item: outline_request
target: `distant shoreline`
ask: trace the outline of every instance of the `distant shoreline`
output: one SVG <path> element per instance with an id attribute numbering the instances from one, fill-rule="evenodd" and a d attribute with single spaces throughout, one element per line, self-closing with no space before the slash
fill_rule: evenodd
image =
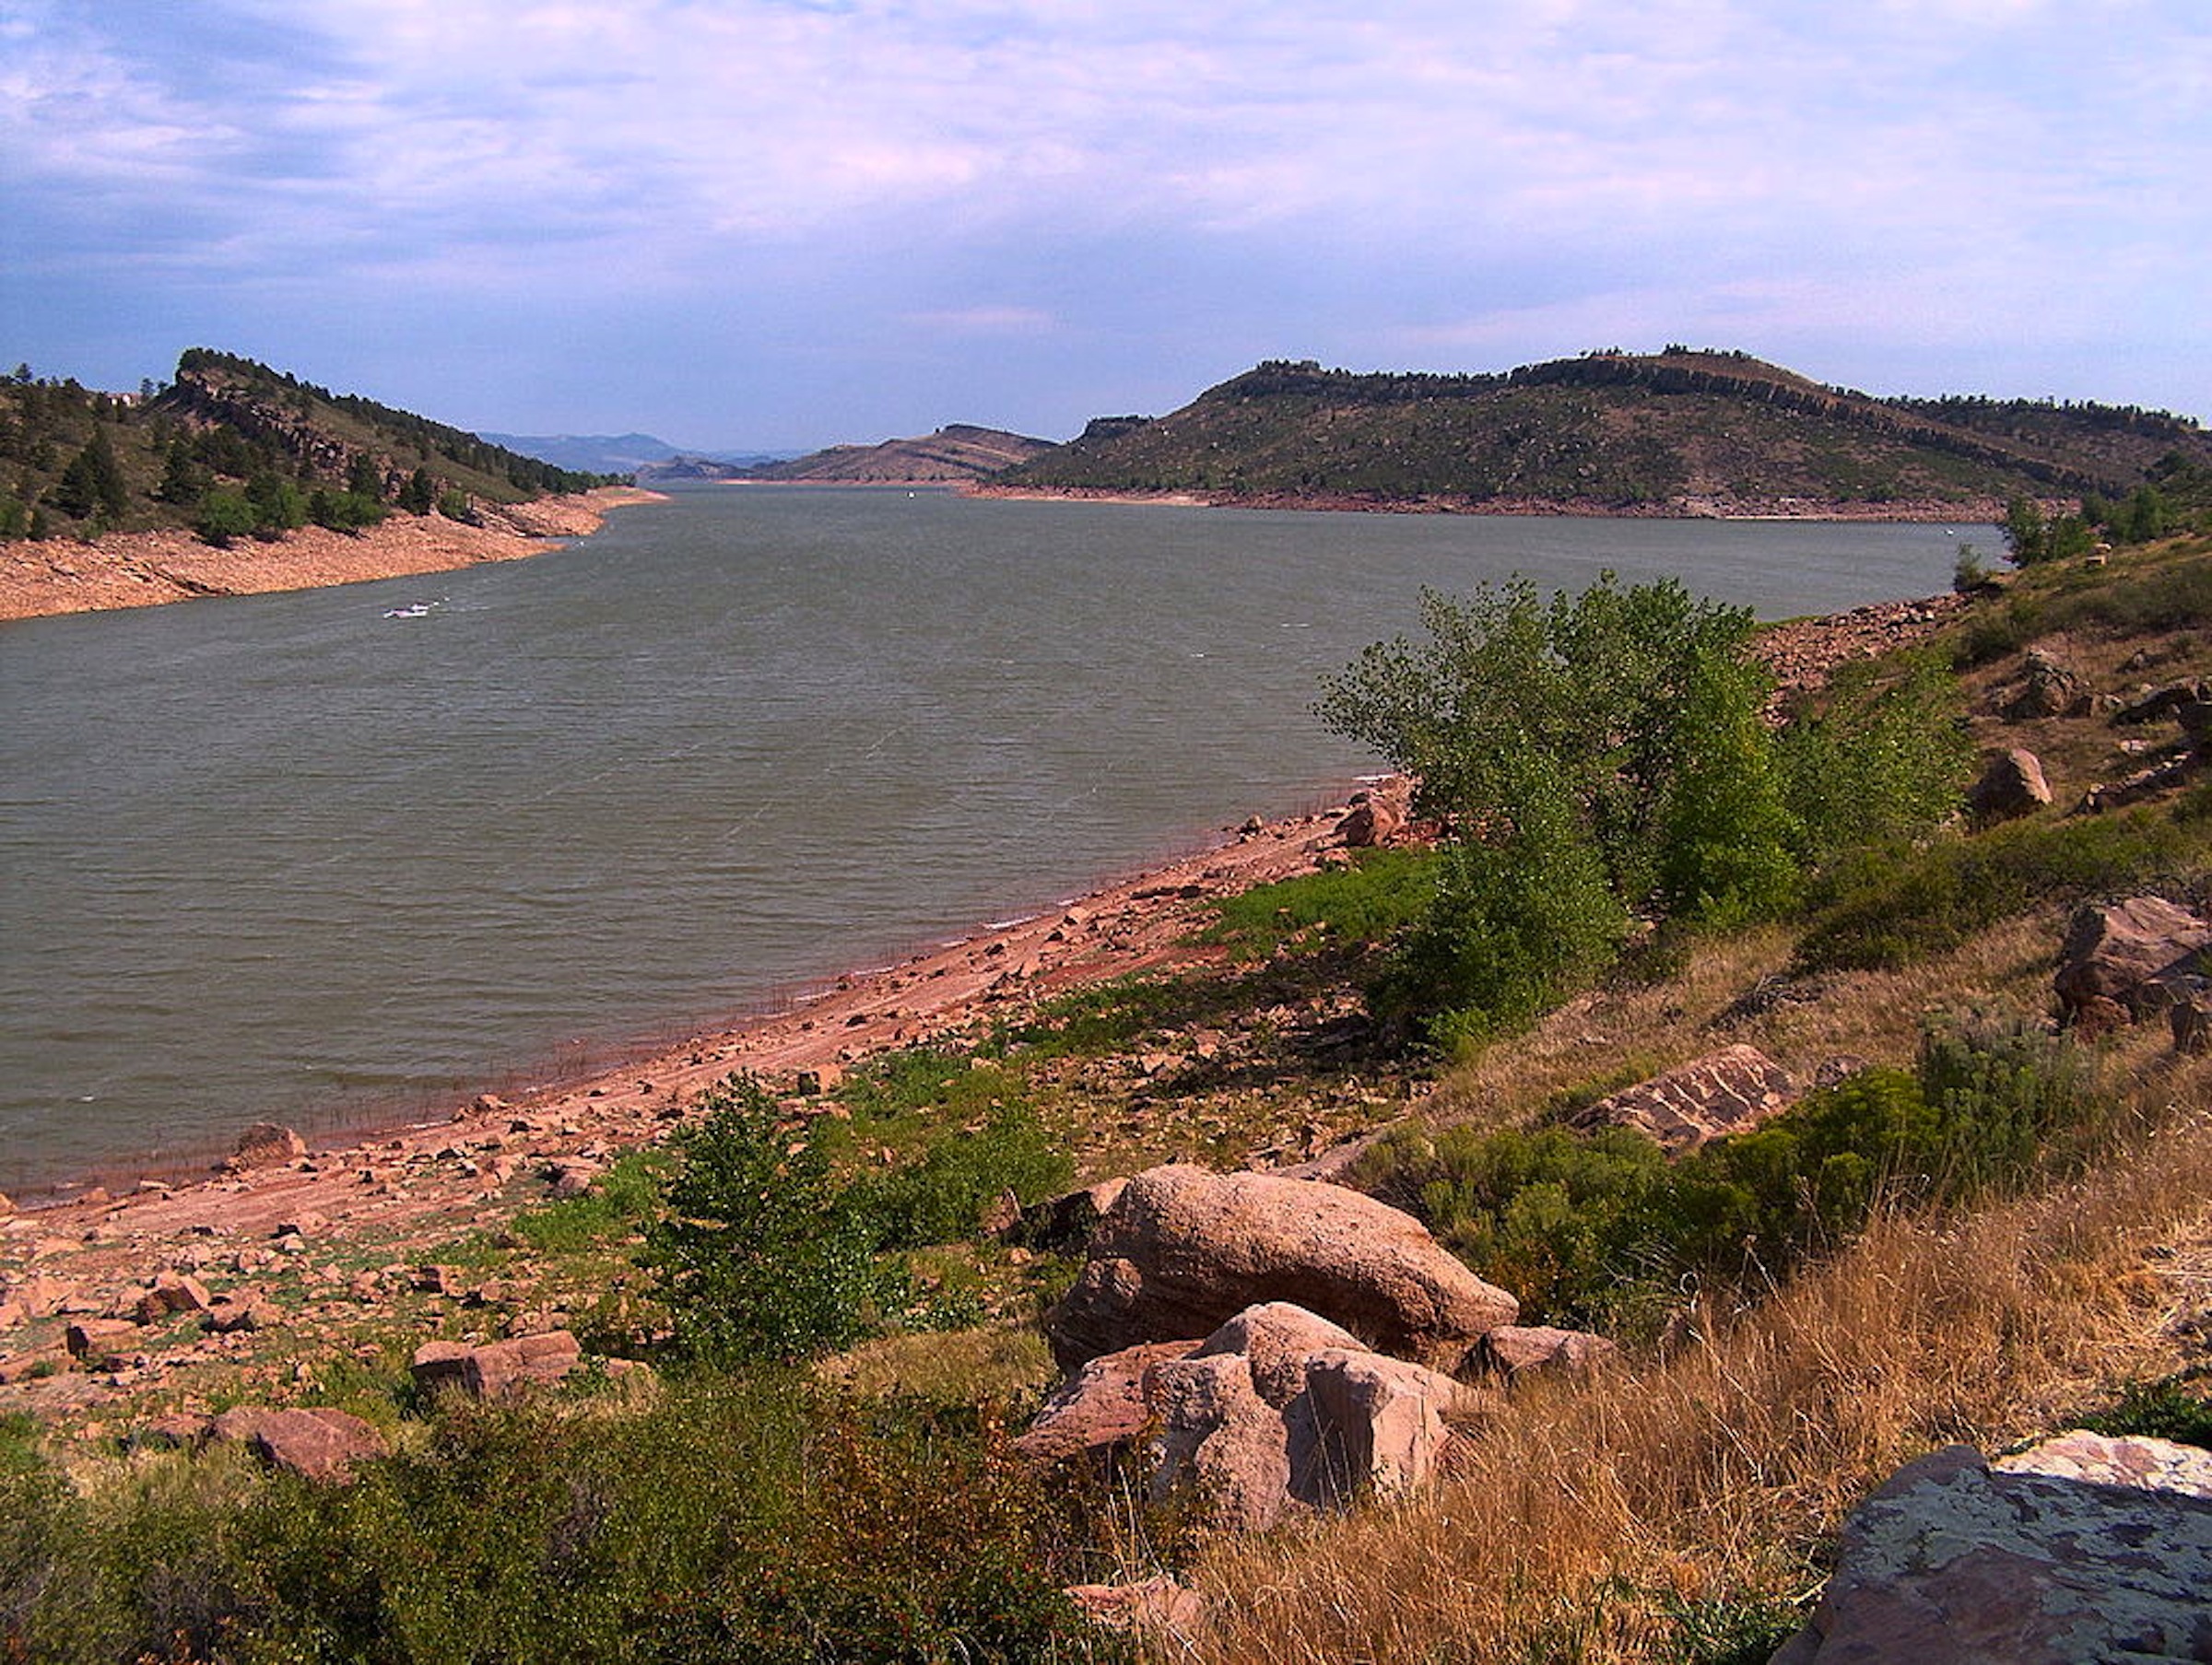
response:
<path id="1" fill-rule="evenodd" d="M 245 538 L 219 549 L 182 530 L 112 534 L 88 543 L 59 538 L 0 544 L 0 621 L 147 606 L 212 596 L 267 593 L 436 572 L 538 555 L 597 530 L 611 509 L 663 498 L 663 494 L 637 487 L 606 486 L 588 492 L 482 509 L 483 524 L 398 513 L 357 534 L 307 527 L 269 543 Z"/>
<path id="2" fill-rule="evenodd" d="M 959 487 L 960 494 L 980 498 L 1096 502 L 1134 506 L 1194 507 L 1308 511 L 1544 518 L 1649 519 L 1794 522 L 1903 523 L 1994 523 L 2003 519 L 2005 505 L 1992 498 L 1959 502 L 1922 499 L 1879 504 L 1792 498 L 1759 500 L 1688 498 L 1659 504 L 1623 506 L 1597 501 L 1524 498 L 1474 499 L 1454 496 L 1389 498 L 1341 493 L 1240 493 L 1174 490 L 1008 487 L 979 482 Z"/>

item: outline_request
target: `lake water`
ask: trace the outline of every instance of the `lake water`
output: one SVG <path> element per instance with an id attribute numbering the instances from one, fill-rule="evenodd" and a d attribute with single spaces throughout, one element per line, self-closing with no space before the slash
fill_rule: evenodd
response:
<path id="1" fill-rule="evenodd" d="M 1966 528 L 1308 514 L 966 499 L 937 492 L 719 488 L 618 511 L 600 534 L 536 559 L 369 584 L 0 625 L 0 1190 L 135 1162 L 201 1157 L 263 1116 L 321 1129 L 622 1054 L 994 918 L 1034 910 L 1256 813 L 1310 807 L 1371 762 L 1322 731 L 1308 711 L 1318 680 L 1372 639 L 1410 627 L 1420 585 L 1460 590 L 1520 570 L 1549 588 L 1670 574 L 1773 618 L 1944 589 Z"/>

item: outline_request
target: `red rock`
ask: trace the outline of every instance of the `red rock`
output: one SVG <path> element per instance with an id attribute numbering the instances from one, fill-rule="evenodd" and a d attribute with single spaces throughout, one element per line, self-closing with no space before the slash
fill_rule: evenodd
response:
<path id="1" fill-rule="evenodd" d="M 1305 1372 L 1313 1442 L 1301 1463 L 1298 1423 L 1293 1421 L 1291 1493 L 1308 1501 L 1341 1504 L 1367 1493 L 1392 1496 L 1420 1485 L 1431 1476 L 1450 1435 L 1445 1413 L 1460 1407 L 1465 1389 L 1450 1378 L 1413 1364 L 1364 1352 L 1332 1350 L 1309 1360 Z"/>
<path id="2" fill-rule="evenodd" d="M 1802 1093 L 1790 1075 L 1754 1046 L 1736 1043 L 1588 1106 L 1571 1120 L 1574 1127 L 1628 1126 L 1646 1133 L 1674 1155 L 1695 1150 L 1713 1138 L 1749 1131 L 1794 1104 Z"/>
<path id="3" fill-rule="evenodd" d="M 1189 1356 L 1200 1343 L 1186 1341 L 1144 1344 L 1090 1360 L 1049 1397 L 1028 1430 L 1012 1442 L 1014 1450 L 1028 1461 L 1051 1464 L 1087 1452 L 1107 1452 L 1132 1443 L 1143 1433 L 1152 1415 L 1144 1397 L 1143 1378 L 1151 1366 Z"/>
<path id="4" fill-rule="evenodd" d="M 2037 1473 L 2097 1484 L 2179 1493 L 2212 1499 L 2212 1450 L 2146 1436 L 2111 1436 L 2077 1428 L 2046 1440 L 2026 1451 L 2000 1458 L 1990 1465 L 1994 1472 Z"/>
<path id="5" fill-rule="evenodd" d="M 1128 1586 L 1089 1585 L 1072 1587 L 1065 1592 L 1093 1623 L 1112 1631 L 1149 1635 L 1170 1647 L 1178 1647 L 1178 1639 L 1191 1636 L 1204 1620 L 1204 1599 L 1164 1575 Z"/>
<path id="6" fill-rule="evenodd" d="M 1341 1327 L 1289 1302 L 1272 1302 L 1249 1308 L 1226 1322 L 1196 1348 L 1196 1357 L 1232 1353 L 1246 1358 L 1255 1390 L 1271 1407 L 1282 1412 L 1305 1389 L 1308 1362 L 1315 1355 L 1334 1350 L 1362 1351 L 1359 1340 Z"/>
<path id="7" fill-rule="evenodd" d="M 208 1436 L 218 1442 L 242 1445 L 270 1465 L 315 1482 L 344 1483 L 350 1482 L 355 1462 L 388 1454 L 389 1448 L 382 1434 L 361 1418 L 331 1408 L 288 1409 L 241 1406 L 213 1418 Z"/>
<path id="8" fill-rule="evenodd" d="M 2053 803 L 2053 795 L 2036 754 L 2022 748 L 2015 748 L 1993 760 L 1968 795 L 1968 809 L 1978 822 L 1989 824 L 2023 816 Z"/>
<path id="9" fill-rule="evenodd" d="M 1353 798 L 1348 813 L 1336 824 L 1335 832 L 1348 848 L 1372 848 L 1382 844 L 1404 828 L 1406 817 L 1398 807 L 1370 793 L 1359 793 Z"/>
<path id="10" fill-rule="evenodd" d="M 1485 1365 L 1511 1378 L 1530 1371 L 1582 1373 L 1593 1370 L 1615 1357 L 1618 1349 L 1611 1341 L 1589 1333 L 1550 1327 L 1507 1327 L 1492 1331 L 1483 1339 L 1482 1353 Z"/>
<path id="11" fill-rule="evenodd" d="M 253 1124 L 241 1133 L 229 1158 L 222 1166 L 235 1170 L 274 1165 L 294 1160 L 306 1155 L 308 1147 L 304 1140 L 295 1130 L 265 1120 Z"/>
<path id="12" fill-rule="evenodd" d="M 1182 1495 L 1211 1524 L 1227 1530 L 1265 1530 L 1278 1518 L 1288 1498 L 1289 1464 L 1288 1435 L 1282 1417 L 1257 1396 L 1246 1361 L 1233 1354 L 1157 1364 L 1145 1374 L 1145 1393 L 1156 1427 L 1147 1450 L 1151 1469 L 1150 1497 L 1158 1505 Z"/>
<path id="13" fill-rule="evenodd" d="M 1483 1332 L 1515 1317 L 1513 1297 L 1484 1282 L 1441 1248 L 1416 1219 L 1367 1196 L 1338 1187 L 1257 1174 L 1219 1175 L 1188 1166 L 1168 1166 L 1135 1176 L 1100 1222 L 1077 1283 L 1047 1318 L 1047 1335 L 1064 1368 L 1141 1342 L 1204 1338 L 1249 1307 L 1288 1300 L 1350 1331 L 1382 1351 L 1451 1369 Z"/>
<path id="14" fill-rule="evenodd" d="M 2074 914 L 2063 943 L 2053 986 L 2064 1007 L 2073 1015 L 2100 999 L 2113 1001 L 2136 1018 L 2163 1009 L 2173 997 L 2167 980 L 2190 974 L 2194 956 L 2212 944 L 2212 922 L 2179 905 L 2156 896 L 2141 896 L 2115 903 L 2084 906 Z"/>
<path id="15" fill-rule="evenodd" d="M 553 1329 L 477 1347 L 449 1342 L 431 1342 L 418 1349 L 410 1364 L 411 1376 L 426 1390 L 450 1386 L 478 1399 L 503 1397 L 531 1387 L 554 1384 L 565 1378 L 581 1362 L 581 1350 L 572 1333 Z"/>

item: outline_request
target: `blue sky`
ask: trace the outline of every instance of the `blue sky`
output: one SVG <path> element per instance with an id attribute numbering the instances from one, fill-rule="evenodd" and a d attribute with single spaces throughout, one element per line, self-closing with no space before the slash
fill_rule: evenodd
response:
<path id="1" fill-rule="evenodd" d="M 2082 397 L 2212 414 L 2212 7 L 2183 0 L 0 0 L 0 358 L 112 387 L 165 375 L 183 346 L 218 346 L 467 427 L 524 432 L 649 430 L 680 443 L 793 449 L 974 421 L 1064 438 L 1091 415 L 1164 411 L 1267 356 L 1371 369 L 1491 369 L 1602 346 L 1726 345 L 1868 392 Z"/>

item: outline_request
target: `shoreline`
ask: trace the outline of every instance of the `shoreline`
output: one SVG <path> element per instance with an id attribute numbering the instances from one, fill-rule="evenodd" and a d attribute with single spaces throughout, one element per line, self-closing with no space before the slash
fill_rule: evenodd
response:
<path id="1" fill-rule="evenodd" d="M 482 525 L 395 512 L 376 526 L 354 534 L 307 526 L 269 543 L 245 538 L 218 549 L 182 529 L 112 534 L 88 543 L 59 538 L 0 545 L 0 622 L 165 604 L 205 597 L 267 593 L 439 572 L 542 554 L 597 531 L 612 509 L 665 498 L 661 493 L 632 487 L 603 487 L 593 491 L 480 510 Z"/>
<path id="2" fill-rule="evenodd" d="M 1768 522 L 1945 524 L 1993 524 L 2003 521 L 2005 505 L 1991 498 L 1951 503 L 1925 498 L 1878 505 L 1801 498 L 1742 500 L 1711 497 L 1688 497 L 1665 503 L 1625 506 L 1596 501 L 1505 498 L 1480 499 L 1441 495 L 1409 498 L 1379 498 L 1346 493 L 1240 493 L 1182 489 L 1145 490 L 1118 488 L 1010 487 L 977 482 L 957 487 L 959 495 L 996 500 L 1092 502 L 1137 507 L 1155 506 L 1330 512 L 1535 518 L 1637 519 Z"/>

